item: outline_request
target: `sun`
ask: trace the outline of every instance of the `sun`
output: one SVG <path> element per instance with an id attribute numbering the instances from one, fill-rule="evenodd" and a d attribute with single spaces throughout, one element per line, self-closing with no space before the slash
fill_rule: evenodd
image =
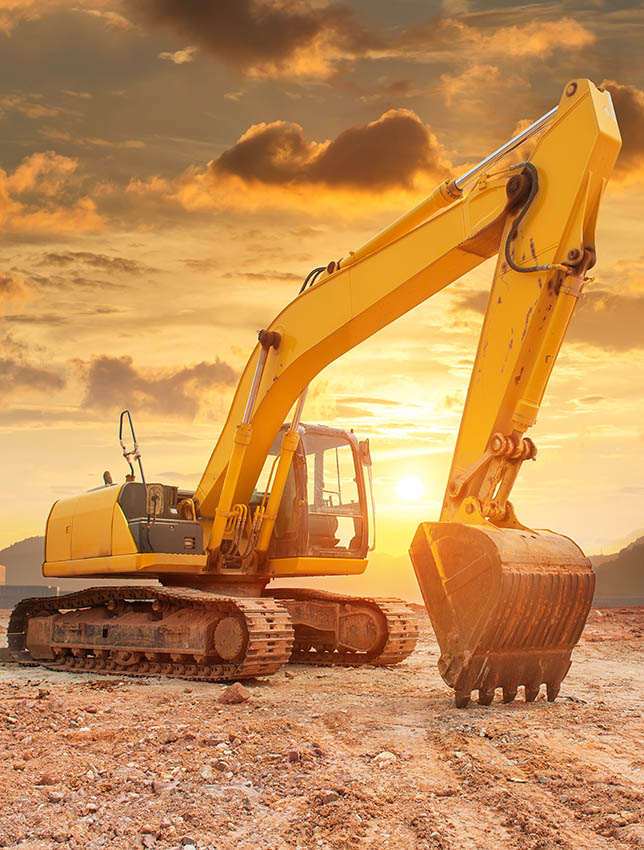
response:
<path id="1" fill-rule="evenodd" d="M 397 493 L 400 499 L 410 503 L 420 501 L 424 494 L 424 487 L 422 482 L 417 476 L 411 475 L 400 479 L 397 485 Z"/>

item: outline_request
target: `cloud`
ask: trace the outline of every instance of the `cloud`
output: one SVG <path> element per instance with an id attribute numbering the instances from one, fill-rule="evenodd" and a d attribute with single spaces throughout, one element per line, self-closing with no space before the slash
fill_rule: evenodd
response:
<path id="1" fill-rule="evenodd" d="M 62 389 L 65 384 L 64 379 L 53 370 L 32 365 L 16 358 L 0 356 L 0 397 L 7 397 L 18 391 L 24 391 L 49 392 Z"/>
<path id="2" fill-rule="evenodd" d="M 70 7 L 69 0 L 0 0 L 0 32 L 7 36 L 11 35 L 16 26 L 24 21 L 35 21 L 45 15 L 60 11 L 67 11 Z M 124 28 L 121 22 L 126 22 L 124 17 L 110 10 L 103 11 L 106 6 L 113 5 L 113 0 L 76 0 L 72 11 L 84 12 L 98 18 L 103 18 L 109 26 Z M 82 8 L 89 5 L 90 9 Z"/>
<path id="3" fill-rule="evenodd" d="M 156 270 L 136 260 L 122 257 L 110 257 L 106 255 L 89 252 L 78 252 L 68 251 L 66 252 L 48 252 L 44 254 L 39 265 L 67 266 L 74 263 L 81 263 L 111 272 L 120 273 L 139 276 Z"/>
<path id="4" fill-rule="evenodd" d="M 0 314 L 9 304 L 22 303 L 30 299 L 31 293 L 22 278 L 15 274 L 7 274 L 0 271 Z"/>
<path id="5" fill-rule="evenodd" d="M 377 191 L 393 188 L 411 188 L 415 177 L 420 171 L 440 179 L 450 173 L 450 167 L 445 154 L 431 130 L 413 111 L 405 109 L 391 109 L 373 122 L 348 128 L 331 141 L 315 142 L 306 137 L 300 125 L 283 121 L 252 125 L 235 144 L 208 166 L 208 170 L 215 179 L 219 176 L 233 176 L 241 178 L 244 182 L 271 185 L 323 184 L 332 187 Z"/>
<path id="6" fill-rule="evenodd" d="M 644 294 L 614 293 L 600 290 L 585 292 L 576 311 L 568 331 L 567 338 L 575 342 L 581 342 L 600 348 L 617 352 L 635 349 L 644 349 Z"/>
<path id="7" fill-rule="evenodd" d="M 81 196 L 64 203 L 61 199 L 77 188 L 72 185 L 72 178 L 78 165 L 78 160 L 56 154 L 53 150 L 27 156 L 11 174 L 0 168 L 0 230 L 36 237 L 41 234 L 60 232 L 78 232 L 100 229 L 105 222 L 97 212 L 95 203 L 89 196 Z"/>
<path id="8" fill-rule="evenodd" d="M 474 96 L 480 99 L 483 94 L 492 86 L 498 89 L 501 85 L 510 86 L 515 84 L 515 79 L 509 80 L 500 70 L 498 66 L 485 63 L 475 63 L 456 74 L 444 73 L 440 75 L 441 87 L 447 106 L 451 106 L 456 98 L 463 98 L 470 100 Z"/>
<path id="9" fill-rule="evenodd" d="M 628 85 L 621 85 L 611 80 L 604 80 L 600 86 L 610 92 L 613 102 L 622 137 L 622 148 L 615 167 L 615 172 L 618 177 L 640 176 L 644 170 L 644 91 L 634 86 Z"/>
<path id="10" fill-rule="evenodd" d="M 447 57 L 456 53 L 466 55 L 469 62 L 476 64 L 487 62 L 492 58 L 547 58 L 557 51 L 581 50 L 596 42 L 596 36 L 588 29 L 570 17 L 563 17 L 555 20 L 537 21 L 494 28 L 472 25 L 461 19 L 439 15 L 422 24 L 411 27 L 390 43 L 389 50 L 395 50 L 401 55 L 407 50 L 407 57 L 420 61 L 426 61 L 438 54 Z"/>
<path id="11" fill-rule="evenodd" d="M 103 411 L 112 411 L 126 408 L 141 409 L 151 413 L 188 419 L 192 419 L 199 411 L 202 398 L 207 391 L 217 387 L 235 385 L 236 374 L 230 365 L 218 358 L 215 362 L 203 362 L 171 372 L 145 372 L 135 368 L 131 356 L 115 357 L 104 355 L 94 358 L 89 362 L 75 361 L 85 383 L 84 406 Z"/>
<path id="12" fill-rule="evenodd" d="M 0 116 L 2 116 L 8 111 L 15 111 L 31 119 L 38 119 L 55 117 L 70 111 L 59 107 L 52 106 L 42 103 L 42 95 L 34 93 L 29 94 L 19 93 L 5 94 L 0 99 Z"/>
<path id="13" fill-rule="evenodd" d="M 261 77 L 297 76 L 324 77 L 332 73 L 335 63 L 344 56 L 359 55 L 379 44 L 379 40 L 359 24 L 352 10 L 345 6 L 282 2 L 278 0 L 218 0 L 212 3 L 201 0 L 127 0 L 133 15 L 168 29 L 248 76 Z"/>
<path id="14" fill-rule="evenodd" d="M 198 48 L 195 46 L 188 46 L 186 48 L 172 52 L 165 51 L 158 54 L 158 58 L 168 60 L 176 64 L 183 64 L 192 62 L 194 59 L 194 55 L 198 52 Z"/>
<path id="15" fill-rule="evenodd" d="M 74 11 L 80 11 L 92 17 L 100 19 L 111 29 L 120 30 L 129 30 L 136 29 L 135 25 L 122 15 L 112 10 L 102 10 L 94 8 L 90 9 L 84 9 L 78 8 Z"/>
<path id="16" fill-rule="evenodd" d="M 231 147 L 205 166 L 192 166 L 175 180 L 156 176 L 146 180 L 132 179 L 126 190 L 141 206 L 176 204 L 180 209 L 196 212 L 233 208 L 277 207 L 316 209 L 328 207 L 353 215 L 361 203 L 387 192 L 395 197 L 396 205 L 409 201 L 409 192 L 432 188 L 438 182 L 452 173 L 448 156 L 429 127 L 413 112 L 406 109 L 392 109 L 368 124 L 354 126 L 342 132 L 334 140 L 319 142 L 309 139 L 300 125 L 284 121 L 253 125 Z"/>

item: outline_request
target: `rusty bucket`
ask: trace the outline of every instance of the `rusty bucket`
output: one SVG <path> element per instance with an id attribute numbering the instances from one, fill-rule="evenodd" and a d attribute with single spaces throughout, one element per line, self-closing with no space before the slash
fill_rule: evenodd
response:
<path id="1" fill-rule="evenodd" d="M 480 704 L 491 704 L 497 688 L 503 688 L 503 701 L 511 702 L 520 686 L 524 687 L 526 701 L 535 700 L 542 683 L 546 684 L 548 700 L 553 701 L 570 666 L 570 656 L 582 632 L 590 607 L 594 589 L 594 577 L 589 560 L 570 538 L 548 531 L 532 531 L 441 522 L 420 524 L 411 545 L 410 555 L 440 648 L 439 672 L 446 683 L 456 691 L 456 706 L 465 707 L 476 689 Z"/>

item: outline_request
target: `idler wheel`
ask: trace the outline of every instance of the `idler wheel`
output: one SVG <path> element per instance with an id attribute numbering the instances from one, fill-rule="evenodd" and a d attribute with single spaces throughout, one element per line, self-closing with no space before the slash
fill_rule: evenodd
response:
<path id="1" fill-rule="evenodd" d="M 215 629 L 213 641 L 215 651 L 224 661 L 233 661 L 238 660 L 242 656 L 245 649 L 246 641 L 246 630 L 243 623 L 237 618 L 232 616 L 221 618 Z"/>

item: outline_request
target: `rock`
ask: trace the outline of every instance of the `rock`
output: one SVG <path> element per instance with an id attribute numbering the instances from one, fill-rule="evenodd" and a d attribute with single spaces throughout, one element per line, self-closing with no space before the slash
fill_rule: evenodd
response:
<path id="1" fill-rule="evenodd" d="M 538 777 L 538 781 L 542 784 L 546 784 L 550 782 L 550 778 L 547 776 L 543 775 Z"/>
<path id="2" fill-rule="evenodd" d="M 64 792 L 60 791 L 49 791 L 47 795 L 50 802 L 55 803 L 59 803 L 63 802 L 66 796 Z"/>
<path id="3" fill-rule="evenodd" d="M 208 781 L 212 780 L 214 775 L 213 770 L 210 764 L 206 764 L 200 771 L 200 775 L 204 780 Z"/>
<path id="4" fill-rule="evenodd" d="M 251 696 L 251 692 L 239 682 L 236 682 L 225 689 L 218 698 L 218 702 L 225 704 L 239 704 L 248 701 Z"/>
<path id="5" fill-rule="evenodd" d="M 301 756 L 299 749 L 289 749 L 287 753 L 287 758 L 288 762 L 293 763 L 300 761 Z"/>
<path id="6" fill-rule="evenodd" d="M 213 762 L 213 767 L 217 770 L 221 772 L 227 772 L 229 769 L 229 763 L 221 759 Z"/>
<path id="7" fill-rule="evenodd" d="M 383 767 L 394 762 L 396 759 L 396 755 L 389 751 L 382 751 L 373 758 L 378 764 L 379 767 Z"/>
<path id="8" fill-rule="evenodd" d="M 144 847 L 149 848 L 154 847 L 156 843 L 155 839 L 152 835 L 148 834 L 144 834 L 142 837 L 142 843 Z"/>
<path id="9" fill-rule="evenodd" d="M 86 808 L 88 813 L 94 813 L 98 811 L 99 807 L 98 803 L 91 802 L 89 803 L 88 803 Z"/>
<path id="10" fill-rule="evenodd" d="M 38 786 L 48 786 L 57 784 L 57 779 L 49 774 L 43 774 L 40 778 L 35 784 Z"/>
<path id="11" fill-rule="evenodd" d="M 340 796 L 336 791 L 332 790 L 326 790 L 321 792 L 319 800 L 322 804 L 326 804 L 334 802 L 338 800 Z"/>
<path id="12" fill-rule="evenodd" d="M 140 827 L 139 832 L 142 834 L 154 834 L 156 833 L 156 829 L 150 824 L 144 824 Z"/>

